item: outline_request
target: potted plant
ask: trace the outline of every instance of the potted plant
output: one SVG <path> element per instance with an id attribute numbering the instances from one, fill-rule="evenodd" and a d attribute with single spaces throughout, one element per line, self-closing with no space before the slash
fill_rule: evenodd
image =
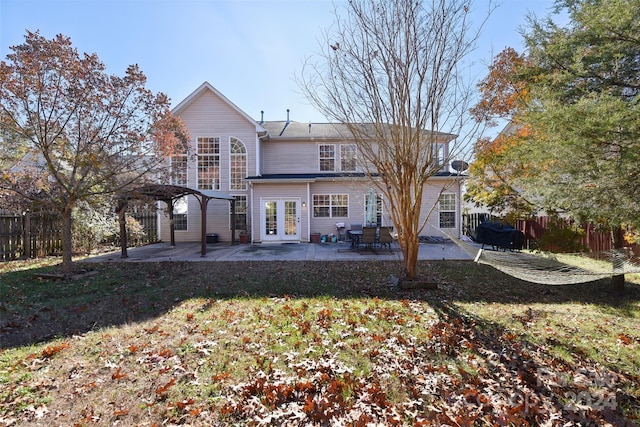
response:
<path id="1" fill-rule="evenodd" d="M 241 230 L 239 234 L 239 239 L 240 243 L 245 244 L 249 243 L 250 241 L 250 234 L 248 231 L 244 230 Z"/>
<path id="2" fill-rule="evenodd" d="M 310 237 L 311 243 L 320 243 L 321 233 L 315 232 L 313 233 L 311 233 Z"/>

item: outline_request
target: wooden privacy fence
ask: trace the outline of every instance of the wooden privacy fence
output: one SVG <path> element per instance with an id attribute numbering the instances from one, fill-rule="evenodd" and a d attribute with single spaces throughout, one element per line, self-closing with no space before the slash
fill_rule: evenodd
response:
<path id="1" fill-rule="evenodd" d="M 62 249 L 61 228 L 61 222 L 56 214 L 45 212 L 28 212 L 22 215 L 12 214 L 0 214 L 0 260 L 4 261 L 24 257 L 30 258 L 39 257 L 60 253 Z"/>
<path id="2" fill-rule="evenodd" d="M 542 239 L 544 233 L 552 227 L 561 228 L 568 228 L 576 226 L 573 222 L 545 216 L 541 216 L 532 219 L 524 220 L 517 220 L 513 226 L 524 233 L 525 237 L 525 248 L 534 248 L 538 246 Z M 578 240 L 579 247 L 588 248 L 589 252 L 598 252 L 612 249 L 612 243 L 611 234 L 607 231 L 599 231 L 593 224 L 587 223 L 578 227 L 584 232 Z M 485 221 L 501 219 L 485 213 L 463 214 L 463 230 L 466 235 L 473 237 L 477 225 Z M 632 245 L 631 249 L 636 256 L 640 256 L 640 245 Z"/>
<path id="3" fill-rule="evenodd" d="M 23 214 L 12 214 L 0 213 L 0 261 L 6 261 L 21 258 L 34 258 L 60 254 L 62 250 L 62 241 L 61 222 L 58 215 L 48 212 L 27 212 Z M 154 212 L 129 215 L 141 224 L 144 231 L 144 237 L 136 239 L 135 244 L 140 245 L 157 242 L 157 216 Z"/>
<path id="4" fill-rule="evenodd" d="M 145 235 L 143 239 L 138 239 L 136 243 L 139 245 L 143 245 L 158 242 L 158 215 L 154 212 L 149 212 L 145 213 L 134 213 L 127 215 L 137 220 L 143 228 Z"/>

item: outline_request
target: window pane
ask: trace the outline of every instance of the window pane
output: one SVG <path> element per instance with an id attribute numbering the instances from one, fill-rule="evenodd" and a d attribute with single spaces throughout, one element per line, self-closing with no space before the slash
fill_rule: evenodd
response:
<path id="1" fill-rule="evenodd" d="M 313 213 L 314 217 L 330 217 L 330 195 L 313 195 Z"/>
<path id="2" fill-rule="evenodd" d="M 455 220 L 455 212 L 441 212 L 440 215 L 440 225 L 439 223 L 440 228 L 454 228 L 456 227 Z"/>
<path id="3" fill-rule="evenodd" d="M 332 217 L 348 217 L 348 207 L 344 207 L 339 206 L 335 207 L 332 207 Z"/>
<path id="4" fill-rule="evenodd" d="M 448 194 L 442 194 L 439 201 L 440 201 L 440 210 L 449 211 L 455 210 L 455 196 L 456 195 L 447 193 Z"/>

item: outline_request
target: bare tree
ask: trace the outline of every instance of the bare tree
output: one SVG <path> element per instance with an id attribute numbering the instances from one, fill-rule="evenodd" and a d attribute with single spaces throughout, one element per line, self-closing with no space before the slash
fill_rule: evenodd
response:
<path id="1" fill-rule="evenodd" d="M 62 218 L 63 270 L 67 274 L 71 269 L 71 225 L 73 208 L 81 201 L 90 202 L 107 195 L 112 195 L 148 179 L 154 179 L 161 170 L 167 156 L 183 147 L 189 135 L 182 123 L 169 112 L 169 98 L 162 93 L 154 94 L 145 88 L 146 76 L 134 65 L 130 66 L 123 77 L 106 74 L 104 65 L 95 54 L 82 56 L 72 47 L 70 38 L 60 35 L 49 41 L 37 33 L 27 32 L 25 44 L 12 47 L 6 61 L 0 62 L 0 126 L 4 134 L 16 135 L 27 143 L 29 153 L 0 176 L 0 188 L 59 212 Z"/>
<path id="2" fill-rule="evenodd" d="M 349 0 L 344 18 L 336 8 L 334 26 L 327 31 L 322 41 L 318 60 L 305 62 L 299 84 L 311 103 L 330 120 L 346 125 L 357 146 L 360 163 L 389 204 L 392 219 L 399 232 L 398 238 L 403 253 L 406 278 L 413 279 L 417 273 L 419 235 L 425 227 L 429 216 L 437 206 L 437 199 L 426 214 L 421 216 L 423 191 L 429 179 L 441 171 L 443 165 L 466 154 L 472 140 L 477 139 L 478 126 L 469 115 L 476 91 L 465 59 L 474 48 L 481 27 L 493 6 L 489 5 L 485 16 L 476 27 L 470 19 L 472 0 Z M 448 153 L 437 152 L 437 144 L 450 141 Z"/>

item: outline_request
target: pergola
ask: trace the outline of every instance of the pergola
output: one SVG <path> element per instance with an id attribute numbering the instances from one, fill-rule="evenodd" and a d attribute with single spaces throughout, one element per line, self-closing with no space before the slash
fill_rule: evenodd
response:
<path id="1" fill-rule="evenodd" d="M 199 203 L 201 208 L 201 257 L 206 256 L 206 228 L 207 208 L 208 202 L 212 199 L 220 199 L 229 201 L 231 209 L 231 220 L 232 244 L 235 244 L 235 199 L 233 196 L 219 192 L 210 192 L 206 194 L 191 188 L 173 185 L 154 184 L 150 184 L 129 191 L 119 199 L 116 209 L 119 218 L 121 241 L 121 258 L 127 258 L 127 236 L 125 215 L 129 199 L 151 199 L 166 203 L 169 216 L 170 232 L 170 245 L 175 247 L 175 234 L 173 212 L 173 205 L 175 200 L 186 195 L 191 195 L 195 196 Z"/>

